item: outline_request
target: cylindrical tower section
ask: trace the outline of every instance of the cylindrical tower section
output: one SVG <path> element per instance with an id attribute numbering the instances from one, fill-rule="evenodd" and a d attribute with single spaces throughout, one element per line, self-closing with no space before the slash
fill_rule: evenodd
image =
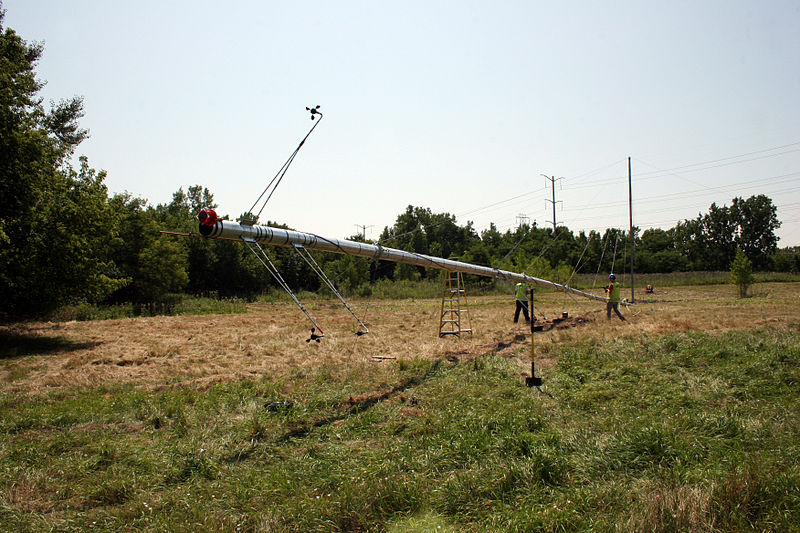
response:
<path id="1" fill-rule="evenodd" d="M 366 243 L 322 237 L 314 234 L 266 226 L 244 225 L 226 220 L 217 220 L 213 225 L 200 224 L 199 229 L 201 235 L 209 238 L 242 241 L 274 246 L 286 246 L 301 245 L 309 249 L 414 265 L 501 279 L 505 279 L 509 281 L 529 283 L 548 287 L 604 302 L 606 298 L 581 291 L 550 281 L 526 275 L 468 263 L 440 258 Z"/>

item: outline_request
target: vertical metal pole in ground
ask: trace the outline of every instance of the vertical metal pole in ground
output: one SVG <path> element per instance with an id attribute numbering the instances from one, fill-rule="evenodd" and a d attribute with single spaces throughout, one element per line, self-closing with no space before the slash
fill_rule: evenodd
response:
<path id="1" fill-rule="evenodd" d="M 530 351 L 531 359 L 531 377 L 526 378 L 526 385 L 530 387 L 535 386 L 542 386 L 542 378 L 535 375 L 535 351 L 534 328 L 535 317 L 534 312 L 534 292 L 531 287 L 529 294 L 530 329 L 531 335 L 531 347 Z"/>
<path id="2" fill-rule="evenodd" d="M 630 243 L 630 261 L 631 283 L 631 303 L 635 303 L 634 292 L 634 237 L 632 219 L 632 199 L 631 176 L 631 158 L 628 156 L 628 173 L 629 195 L 629 221 Z"/>

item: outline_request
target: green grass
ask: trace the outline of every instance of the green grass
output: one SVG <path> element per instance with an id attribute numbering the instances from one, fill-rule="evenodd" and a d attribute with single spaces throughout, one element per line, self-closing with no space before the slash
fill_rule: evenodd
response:
<path id="1" fill-rule="evenodd" d="M 684 272 L 662 273 L 635 273 L 634 277 L 637 288 L 642 289 L 650 283 L 657 288 L 669 287 L 726 284 L 731 283 L 730 272 L 723 271 L 715 272 Z M 607 273 L 596 274 L 577 274 L 570 285 L 576 288 L 602 287 L 607 284 Z M 796 274 L 781 272 L 755 272 L 754 277 L 754 283 L 777 282 L 793 282 L 800 281 L 800 274 Z M 617 280 L 625 286 L 630 288 L 630 273 L 621 272 L 617 274 Z"/>
<path id="2" fill-rule="evenodd" d="M 447 531 L 800 531 L 800 337 L 797 331 L 758 330 L 716 335 L 690 333 L 560 347 L 557 367 L 545 374 L 543 391 L 524 386 L 516 362 L 491 353 L 469 362 L 402 360 L 389 365 L 364 365 L 345 370 L 323 366 L 312 371 L 300 370 L 284 378 L 218 384 L 204 391 L 178 388 L 150 391 L 119 387 L 69 390 L 26 397 L 4 392 L 0 398 L 0 528 L 5 531 Z M 291 407 L 265 408 L 273 400 L 291 400 Z"/>
<path id="3" fill-rule="evenodd" d="M 171 315 L 235 314 L 247 312 L 247 300 L 233 297 L 227 298 L 173 294 L 166 301 L 155 304 L 138 304 L 131 303 L 115 304 L 93 304 L 85 303 L 63 307 L 57 311 L 49 319 L 56 321 L 69 321 L 74 320 L 81 321 L 129 318 L 138 316 Z"/>
<path id="4" fill-rule="evenodd" d="M 81 321 L 114 319 L 153 315 L 186 315 L 247 313 L 248 299 L 174 294 L 161 304 L 137 305 L 129 303 L 106 305 L 84 303 L 61 308 L 48 318 L 57 322 L 76 320 Z M 426 299 L 440 296 L 442 288 L 441 278 L 414 281 L 408 280 L 391 281 L 383 280 L 370 284 L 365 283 L 354 289 L 341 291 L 345 298 L 363 297 L 378 299 Z M 648 283 L 658 288 L 684 286 L 724 284 L 730 283 L 730 272 L 676 272 L 655 274 L 636 274 L 636 285 L 641 291 Z M 486 295 L 504 295 L 513 294 L 513 284 L 467 276 L 467 291 L 471 296 Z M 582 290 L 599 289 L 607 283 L 606 273 L 598 274 L 577 274 L 568 282 L 571 287 Z M 800 274 L 773 272 L 754 273 L 755 283 L 768 282 L 800 282 Z M 251 298 L 264 302 L 292 302 L 290 296 L 279 289 Z M 327 289 L 316 292 L 301 291 L 297 296 L 303 301 L 329 299 L 334 296 Z M 620 273 L 617 278 L 625 287 L 629 287 L 630 274 Z M 555 292 L 553 288 L 539 287 L 538 292 Z"/>

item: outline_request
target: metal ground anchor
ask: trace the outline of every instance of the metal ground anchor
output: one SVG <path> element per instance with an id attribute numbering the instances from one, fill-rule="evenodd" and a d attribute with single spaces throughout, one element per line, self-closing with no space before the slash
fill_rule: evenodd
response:
<path id="1" fill-rule="evenodd" d="M 526 377 L 525 380 L 527 386 L 530 387 L 539 387 L 541 386 L 543 382 L 541 377 L 532 376 L 530 377 Z"/>
<path id="2" fill-rule="evenodd" d="M 531 376 L 525 378 L 526 385 L 529 387 L 540 387 L 542 384 L 542 378 L 535 375 L 535 354 L 534 331 L 535 316 L 534 313 L 534 297 L 533 290 L 530 290 L 529 297 L 529 306 L 531 321 L 530 319 L 531 337 L 531 347 L 530 351 L 531 359 Z"/>

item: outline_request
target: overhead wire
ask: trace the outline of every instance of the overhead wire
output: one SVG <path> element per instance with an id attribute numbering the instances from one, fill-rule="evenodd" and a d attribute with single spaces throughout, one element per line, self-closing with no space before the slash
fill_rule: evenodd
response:
<path id="1" fill-rule="evenodd" d="M 800 145 L 800 141 L 780 146 L 717 159 L 684 165 L 667 169 L 659 169 L 653 166 L 656 170 L 639 174 L 646 177 L 656 173 L 658 178 L 660 174 L 672 174 L 677 171 L 693 172 L 748 162 L 780 156 L 800 151 L 800 148 L 785 151 L 774 154 L 764 155 L 738 161 L 730 161 L 733 159 L 738 159 L 752 155 L 764 153 Z M 639 161 L 652 166 L 643 161 Z M 693 167 L 702 167 L 700 168 L 691 168 Z M 715 163 L 723 163 L 718 165 Z M 725 163 L 721 162 L 728 161 Z"/>
<path id="2" fill-rule="evenodd" d="M 584 255 L 589 246 L 591 241 L 587 236 L 587 241 L 585 246 L 576 264 L 573 269 L 572 273 L 564 284 L 568 286 L 570 282 L 575 275 L 580 265 Z"/>
<path id="3" fill-rule="evenodd" d="M 264 190 L 258 197 L 247 213 L 253 214 L 253 211 L 263 196 L 270 191 L 267 197 L 258 212 L 254 217 L 253 223 L 258 219 L 288 170 L 289 167 L 308 138 L 322 120 L 323 114 L 318 110 L 320 106 L 313 108 L 305 108 L 311 112 L 311 116 L 313 122 L 315 115 L 319 115 L 320 119 L 316 121 L 287 160 L 270 181 Z"/>
<path id="4" fill-rule="evenodd" d="M 800 148 L 786 151 L 775 154 L 770 154 L 738 161 L 729 160 L 800 145 L 800 141 L 784 145 L 763 150 L 755 151 L 719 159 L 684 165 L 670 169 L 660 169 L 638 158 L 633 159 L 657 170 L 638 174 L 640 180 L 653 179 L 674 173 L 674 171 L 688 169 L 687 172 L 692 172 L 736 164 L 798 152 Z M 567 188 L 571 190 L 579 188 L 596 187 L 624 180 L 624 175 L 602 181 L 576 187 L 572 186 Z M 567 179 L 578 181 L 598 172 L 612 167 L 625 160 L 619 160 L 592 171 Z M 537 191 L 532 191 L 527 193 L 496 202 L 482 208 L 477 208 L 465 213 L 469 214 L 531 194 Z M 720 165 L 695 169 L 693 167 L 717 163 L 727 161 L 726 165 Z M 718 188 L 710 187 L 687 180 L 703 188 Z"/>
<path id="5" fill-rule="evenodd" d="M 364 323 L 356 314 L 344 299 L 310 252 L 301 245 L 295 243 L 294 248 L 307 264 L 318 276 L 340 301 L 351 315 L 355 318 L 363 329 L 355 333 L 359 336 L 369 333 L 369 329 Z"/>
<path id="6" fill-rule="evenodd" d="M 617 247 L 619 240 L 619 233 L 615 232 L 615 238 L 614 251 L 612 256 L 611 273 L 614 273 L 615 261 L 617 249 Z"/>
<path id="7" fill-rule="evenodd" d="M 242 240 L 262 264 L 265 268 L 272 276 L 283 290 L 287 293 L 298 307 L 306 316 L 313 325 L 321 334 L 316 336 L 313 327 L 309 340 L 315 340 L 319 343 L 319 338 L 324 337 L 324 333 L 322 329 L 298 299 L 290 287 L 260 244 L 254 241 Z"/>
<path id="8" fill-rule="evenodd" d="M 723 191 L 727 189 L 739 189 L 743 186 L 748 185 L 754 185 L 766 182 L 772 184 L 776 184 L 786 182 L 793 182 L 800 175 L 800 171 L 799 171 L 749 180 L 741 181 L 719 186 L 704 187 L 704 190 L 714 190 Z M 637 204 L 652 202 L 660 202 L 666 199 L 679 199 L 685 197 L 690 197 L 695 196 L 702 190 L 691 190 L 687 191 L 637 197 Z M 627 201 L 616 201 L 618 202 L 595 203 L 592 206 L 583 208 L 583 210 L 589 209 L 590 210 L 616 206 L 627 205 Z M 774 191 L 776 192 L 786 192 L 785 191 Z"/>
<path id="9" fill-rule="evenodd" d="M 589 172 L 575 176 L 567 178 L 571 180 L 578 181 L 584 179 L 594 174 L 608 169 L 614 166 L 625 162 L 625 159 L 621 159 L 609 164 Z"/>
<path id="10" fill-rule="evenodd" d="M 604 256 L 608 243 L 608 234 L 605 239 L 603 239 L 604 242 L 603 247 L 598 265 L 597 271 L 595 274 L 592 285 L 592 290 L 594 290 L 596 285 L 597 276 L 599 275 L 599 272 L 602 267 Z"/>
<path id="11" fill-rule="evenodd" d="M 800 142 L 794 142 L 762 150 L 748 152 L 732 156 L 674 167 L 665 171 L 637 158 L 635 160 L 657 170 L 637 174 L 637 180 L 641 181 L 660 178 L 666 175 L 673 175 L 698 187 L 698 191 L 694 191 L 656 195 L 640 199 L 637 203 L 655 202 L 659 199 L 686 197 L 700 191 L 714 191 L 735 190 L 742 186 L 768 182 L 774 184 L 778 182 L 791 180 L 799 172 L 793 172 L 780 175 L 741 181 L 731 184 L 719 186 L 711 186 L 694 181 L 676 173 L 679 172 L 687 173 L 743 163 L 768 158 L 778 157 L 800 151 L 800 148 L 789 150 L 783 149 L 799 146 Z M 571 186 L 568 181 L 563 190 L 569 191 L 578 189 L 595 188 L 612 183 L 620 183 L 624 181 L 624 176 L 620 176 L 585 185 Z M 596 210 L 617 205 L 621 206 L 625 202 L 613 202 L 600 204 L 589 202 L 593 204 L 579 211 L 584 214 L 586 210 Z M 607 215 L 597 217 L 582 217 L 578 219 L 570 218 L 570 221 L 579 220 L 583 221 L 607 219 Z M 771 192 L 773 194 L 780 194 L 788 191 L 783 190 Z M 573 210 L 567 208 L 562 211 L 568 213 Z M 640 226 L 648 225 L 648 222 L 642 222 Z M 776 153 L 769 153 L 777 150 L 782 150 Z"/>

